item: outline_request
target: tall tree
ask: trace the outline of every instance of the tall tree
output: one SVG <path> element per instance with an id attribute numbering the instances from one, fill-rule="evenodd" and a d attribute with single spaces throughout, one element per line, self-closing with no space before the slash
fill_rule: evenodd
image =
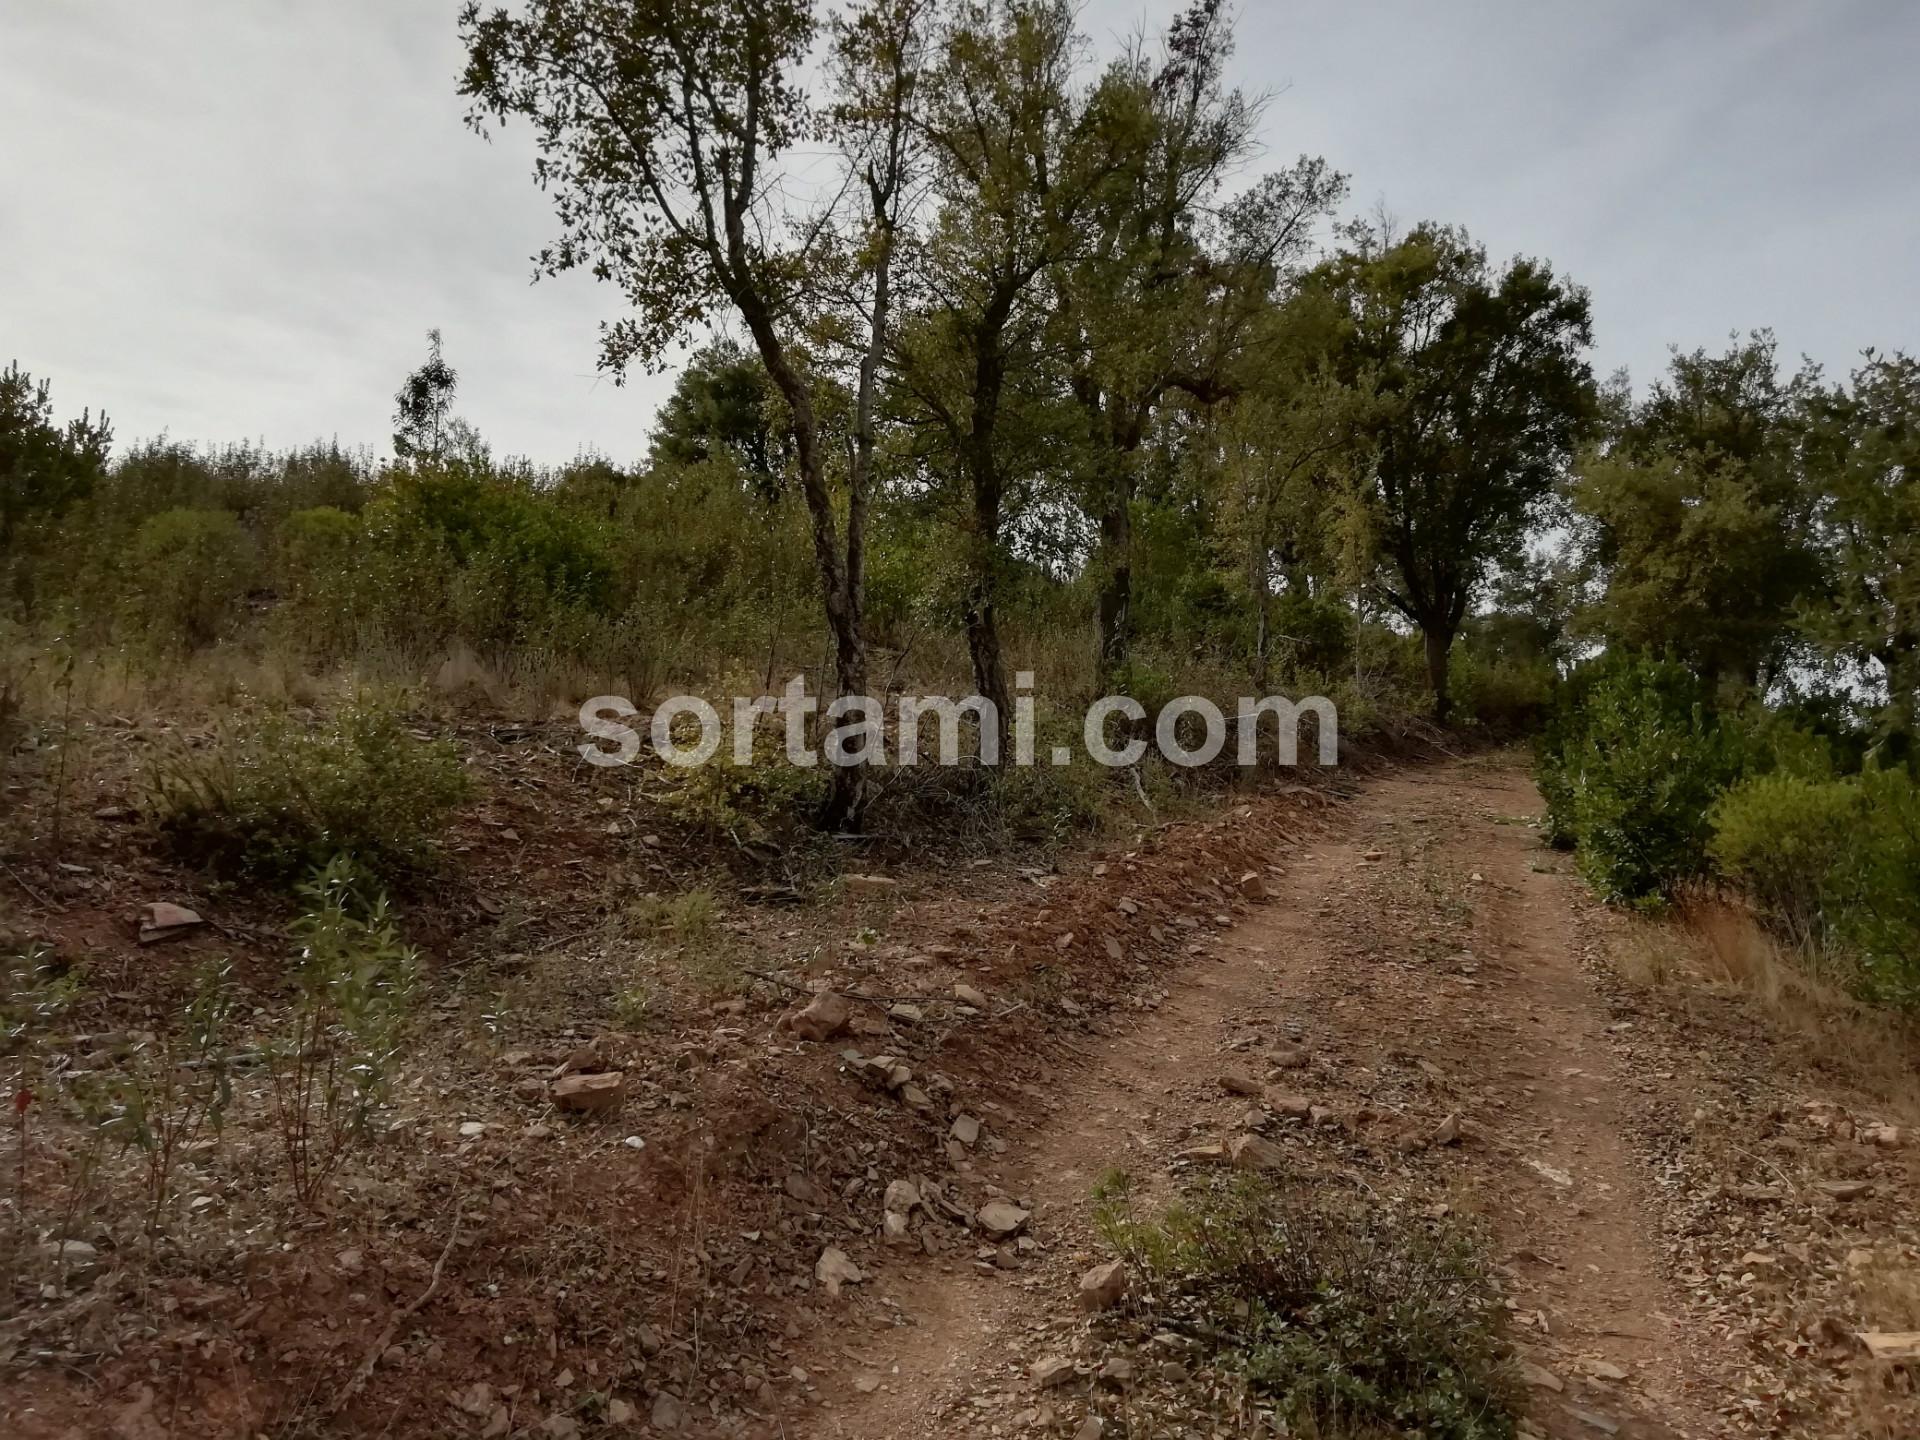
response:
<path id="1" fill-rule="evenodd" d="M 1380 233 L 1361 231 L 1356 246 L 1323 266 L 1317 279 L 1346 311 L 1350 325 L 1338 351 L 1345 379 L 1370 389 L 1369 413 L 1360 428 L 1372 461 L 1362 493 L 1379 547 L 1373 591 L 1421 631 L 1437 719 L 1450 716 L 1449 653 L 1471 604 L 1497 566 L 1518 556 L 1537 506 L 1551 494 L 1595 412 L 1595 390 L 1585 353 L 1592 342 L 1588 296 L 1536 260 L 1517 259 L 1496 274 L 1482 250 L 1459 230 L 1427 225 L 1394 244 Z"/>
<path id="2" fill-rule="evenodd" d="M 1580 458 L 1569 498 L 1583 517 L 1587 562 L 1597 594 L 1585 611 L 1584 627 L 1607 641 L 1681 658 L 1707 683 L 1730 695 L 1763 689 L 1784 664 L 1797 636 L 1794 616 L 1819 586 L 1819 563 L 1811 529 L 1813 498 L 1801 466 L 1797 384 L 1781 382 L 1772 336 L 1758 333 L 1721 355 L 1679 354 L 1639 404 L 1617 395 L 1608 432 Z"/>
<path id="3" fill-rule="evenodd" d="M 1078 41 L 1072 7 L 1064 0 L 964 0 L 943 32 L 926 119 L 935 214 L 910 268 L 915 313 L 897 335 L 892 366 L 900 412 L 922 437 L 917 449 L 957 512 L 966 575 L 963 617 L 977 692 L 995 706 L 1002 745 L 1012 711 L 997 613 L 1009 560 L 1009 529 L 1026 510 L 1026 495 L 1058 458 L 1050 410 L 1058 395 L 1059 367 L 1046 352 L 1049 272 L 1082 240 L 1079 219 L 1105 173 L 1113 143 L 1072 89 Z"/>
<path id="4" fill-rule="evenodd" d="M 602 362 L 617 375 L 635 358 L 657 361 L 674 341 L 728 311 L 741 322 L 786 410 L 842 696 L 865 694 L 868 662 L 863 620 L 865 531 L 875 434 L 877 369 L 891 322 L 893 260 L 911 166 L 922 10 L 918 0 L 870 0 L 836 27 L 831 67 L 839 104 L 822 108 L 802 86 L 818 27 L 808 0 L 530 0 L 517 13 L 469 2 L 460 21 L 468 58 L 461 91 L 473 99 L 475 125 L 523 117 L 535 130 L 535 180 L 553 198 L 563 234 L 537 260 L 544 274 L 582 266 L 622 287 L 632 313 L 603 329 Z M 842 220 L 855 231 L 844 251 L 858 257 L 866 285 L 851 448 L 839 474 L 821 428 L 818 376 L 811 370 L 804 335 L 809 286 Z M 826 199 L 809 214 L 788 197 L 809 187 L 781 170 L 797 143 L 823 130 L 839 145 L 843 172 L 829 196 L 856 197 L 845 206 Z M 869 792 L 861 766 L 834 769 L 823 823 L 856 823 Z"/>
<path id="5" fill-rule="evenodd" d="M 1808 396 L 1807 457 L 1818 499 L 1816 535 L 1827 559 L 1829 587 L 1807 606 L 1807 629 L 1830 651 L 1877 680 L 1885 692 L 1875 738 L 1886 758 L 1911 764 L 1920 756 L 1920 360 L 1899 352 L 1889 356 L 1869 355 L 1846 387 L 1818 388 Z"/>
<path id="6" fill-rule="evenodd" d="M 1344 181 L 1320 160 L 1304 157 L 1290 170 L 1265 177 L 1223 206 L 1219 200 L 1232 174 L 1253 152 L 1261 104 L 1223 82 L 1233 38 L 1224 0 L 1195 0 L 1171 22 L 1157 57 L 1138 45 L 1106 71 L 1097 100 L 1104 122 L 1127 140 L 1126 164 L 1116 168 L 1093 215 L 1090 242 L 1062 274 L 1059 316 L 1085 430 L 1084 498 L 1097 527 L 1099 663 L 1110 683 L 1122 683 L 1128 659 L 1132 594 L 1131 513 L 1139 479 L 1141 449 L 1158 408 L 1175 395 L 1208 402 L 1227 394 L 1226 371 L 1250 337 L 1283 271 L 1306 251 L 1314 224 L 1343 194 Z"/>

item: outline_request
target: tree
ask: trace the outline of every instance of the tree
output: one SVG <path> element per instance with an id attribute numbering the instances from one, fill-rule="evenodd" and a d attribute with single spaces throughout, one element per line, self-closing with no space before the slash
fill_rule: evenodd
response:
<path id="1" fill-rule="evenodd" d="M 1781 384 L 1772 336 L 1762 333 L 1731 346 L 1724 355 L 1678 354 L 1639 405 L 1617 395 L 1610 430 L 1580 460 L 1571 489 L 1572 505 L 1586 521 L 1586 564 L 1599 592 L 1586 609 L 1584 627 L 1612 643 L 1679 658 L 1728 696 L 1760 691 L 1781 671 L 1796 636 L 1795 614 L 1819 587 L 1819 562 L 1811 531 L 1813 497 L 1802 474 L 1796 384 Z"/>
<path id="2" fill-rule="evenodd" d="M 1557 278 L 1544 262 L 1519 258 L 1495 274 L 1482 250 L 1457 229 L 1425 225 L 1394 244 L 1382 232 L 1360 231 L 1357 245 L 1323 266 L 1316 279 L 1346 312 L 1349 326 L 1337 350 L 1343 380 L 1370 390 L 1371 402 L 1358 431 L 1371 457 L 1361 492 L 1378 545 L 1372 591 L 1421 631 L 1437 718 L 1444 722 L 1452 709 L 1448 685 L 1450 650 L 1472 602 L 1496 567 L 1517 557 L 1537 506 L 1549 496 L 1595 412 L 1595 389 L 1584 353 L 1592 341 L 1587 293 Z"/>
<path id="3" fill-rule="evenodd" d="M 769 412 L 768 378 L 757 357 L 746 352 L 737 342 L 722 340 L 698 352 L 681 373 L 672 392 L 657 414 L 651 438 L 651 458 L 654 463 L 695 464 L 728 454 L 757 491 L 770 500 L 779 490 L 788 458 Z"/>
<path id="4" fill-rule="evenodd" d="M 436 465 L 453 456 L 475 462 L 485 458 L 486 448 L 474 427 L 452 413 L 458 385 L 458 373 L 443 357 L 441 332 L 437 328 L 427 331 L 429 350 L 427 360 L 408 376 L 396 393 L 393 443 L 397 458 Z"/>
<path id="5" fill-rule="evenodd" d="M 1879 680 L 1886 693 L 1875 735 L 1887 758 L 1911 764 L 1920 753 L 1920 361 L 1901 353 L 1880 357 L 1870 352 L 1846 388 L 1815 388 L 1808 399 L 1807 454 L 1818 499 L 1816 536 L 1826 558 L 1829 587 L 1807 605 L 1806 629 L 1831 652 Z"/>
<path id="6" fill-rule="evenodd" d="M 740 320 L 787 412 L 797 480 L 810 517 L 813 547 L 842 696 L 865 694 L 867 661 L 862 612 L 865 530 L 876 428 L 877 372 L 891 321 L 894 244 L 909 182 L 922 10 L 918 0 L 873 0 L 835 26 L 831 73 L 840 104 L 821 114 L 800 83 L 818 27 L 808 0 L 528 0 L 518 14 L 469 2 L 459 22 L 468 57 L 461 88 L 473 101 L 475 128 L 517 117 L 534 127 L 536 184 L 553 196 L 562 236 L 537 258 L 543 274 L 584 266 L 622 289 L 632 313 L 603 329 L 602 363 L 617 375 L 635 358 L 657 359 L 674 341 L 725 312 Z M 809 285 L 849 208 L 853 233 L 842 247 L 866 281 L 851 444 L 837 489 L 803 331 Z M 842 172 L 830 195 L 859 197 L 853 205 L 825 202 L 815 214 L 781 210 L 783 157 L 818 128 L 828 131 L 841 150 Z M 822 820 L 831 826 L 856 822 L 868 792 L 861 768 L 836 767 Z"/>
<path id="7" fill-rule="evenodd" d="M 1314 224 L 1342 195 L 1345 181 L 1320 160 L 1304 157 L 1289 171 L 1268 175 L 1222 206 L 1218 200 L 1232 172 L 1252 154 L 1261 104 L 1222 81 L 1233 38 L 1223 0 L 1195 0 L 1171 22 L 1157 59 L 1138 45 L 1107 70 L 1095 102 L 1103 122 L 1126 141 L 1125 151 L 1090 218 L 1090 241 L 1061 275 L 1059 318 L 1087 443 L 1081 489 L 1097 530 L 1099 660 L 1109 684 L 1123 684 L 1128 659 L 1132 594 L 1131 513 L 1139 477 L 1141 449 L 1159 406 L 1177 395 L 1208 403 L 1228 394 L 1226 371 L 1247 343 L 1286 269 L 1306 252 Z"/>
<path id="8" fill-rule="evenodd" d="M 905 276 L 916 302 L 891 351 L 896 404 L 921 438 L 917 450 L 957 517 L 966 581 L 963 618 L 977 693 L 992 703 L 1004 747 L 1012 702 L 1000 642 L 998 611 L 1009 563 L 1008 532 L 1026 510 L 1029 493 L 1059 460 L 1053 415 L 1060 371 L 1046 352 L 1048 274 L 1082 239 L 1077 221 L 1108 167 L 1101 133 L 1071 89 L 1077 39 L 1072 8 L 1063 0 L 966 1 L 942 36 L 926 117 L 936 215 Z"/>
<path id="9" fill-rule="evenodd" d="M 72 503 L 85 498 L 104 474 L 111 443 L 111 425 L 104 414 L 96 421 L 88 410 L 62 428 L 53 419 L 49 380 L 36 381 L 15 363 L 0 373 L 0 555 L 11 550 L 22 527 L 31 520 L 54 520 Z"/>

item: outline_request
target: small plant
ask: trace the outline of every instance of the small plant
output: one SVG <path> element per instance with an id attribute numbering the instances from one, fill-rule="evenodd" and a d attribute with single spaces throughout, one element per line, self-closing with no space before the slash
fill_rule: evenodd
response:
<path id="1" fill-rule="evenodd" d="M 414 738 L 391 708 L 364 702 L 351 705 L 317 728 L 281 714 L 234 724 L 205 752 L 178 751 L 158 764 L 149 778 L 149 806 L 166 841 L 179 853 L 224 875 L 287 882 L 341 857 L 386 883 L 408 878 L 429 865 L 446 818 L 470 790 L 453 745 Z"/>
<path id="2" fill-rule="evenodd" d="M 54 962 L 51 951 L 43 945 L 30 945 L 10 953 L 0 953 L 0 1054 L 9 1058 L 8 1108 L 15 1126 L 14 1201 L 15 1216 L 24 1232 L 28 1197 L 28 1150 L 32 1114 L 41 1097 L 34 1091 L 35 1066 L 34 1041 L 53 1025 L 72 1000 L 78 986 L 72 975 Z"/>
<path id="3" fill-rule="evenodd" d="M 613 1007 L 614 1015 L 621 1025 L 630 1030 L 639 1030 L 657 1018 L 658 997 L 650 985 L 643 982 L 631 986 L 614 997 Z"/>
<path id="4" fill-rule="evenodd" d="M 1143 1322 L 1197 1336 L 1213 1346 L 1296 1432 L 1324 1436 L 1420 1435 L 1441 1440 L 1505 1440 L 1514 1434 L 1518 1398 L 1502 1355 L 1500 1300 L 1475 1235 L 1459 1228 L 1408 1216 L 1390 1208 L 1242 1180 L 1202 1191 L 1149 1219 L 1137 1217 L 1125 1176 L 1111 1176 L 1096 1191 L 1096 1225 L 1142 1281 Z"/>
<path id="5" fill-rule="evenodd" d="M 417 956 L 400 938 L 383 894 L 365 904 L 356 872 L 346 860 L 338 858 L 301 890 L 310 906 L 293 928 L 301 950 L 295 976 L 296 998 L 284 1033 L 266 1048 L 273 1113 L 293 1189 L 302 1204 L 315 1208 L 328 1182 L 351 1148 L 366 1137 L 372 1116 L 388 1094 L 401 1031 L 416 987 Z"/>
<path id="6" fill-rule="evenodd" d="M 140 1150 L 146 1161 L 146 1230 L 150 1236 L 159 1231 L 178 1158 L 208 1130 L 219 1133 L 232 1093 L 225 1048 L 236 1004 L 228 965 L 222 962 L 204 969 L 177 1031 L 168 1031 L 133 1055 L 129 1074 L 113 1088 L 113 1104 L 102 1128 L 106 1134 Z"/>

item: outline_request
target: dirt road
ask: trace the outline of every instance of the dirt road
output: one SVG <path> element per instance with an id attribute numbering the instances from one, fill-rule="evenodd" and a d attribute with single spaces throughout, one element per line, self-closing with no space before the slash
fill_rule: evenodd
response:
<path id="1" fill-rule="evenodd" d="M 1169 1190 L 1181 1149 L 1232 1134 L 1250 1103 L 1222 1092 L 1222 1071 L 1262 1066 L 1275 1047 L 1303 1049 L 1307 1063 L 1274 1078 L 1327 1110 L 1322 1123 L 1274 1127 L 1303 1172 L 1372 1190 L 1415 1191 L 1488 1221 L 1531 1383 L 1531 1428 L 1550 1436 L 1718 1436 L 1719 1376 L 1732 1360 L 1681 1318 L 1682 1304 L 1665 1277 L 1650 1182 L 1626 1136 L 1645 1078 L 1626 1076 L 1621 1031 L 1578 961 L 1575 879 L 1558 868 L 1529 823 L 1539 799 L 1517 764 L 1470 761 L 1374 781 L 1321 838 L 1275 860 L 1270 901 L 1177 975 L 1162 1001 L 1128 1028 L 1100 1040 L 1049 1092 L 1044 1121 L 1000 1158 L 998 1183 L 1031 1203 L 1045 1261 L 1013 1276 L 982 1263 L 924 1267 L 884 1278 L 879 1288 L 894 1324 L 838 1342 L 850 1384 L 804 1421 L 814 1435 L 878 1440 L 1074 1430 L 1085 1398 L 1059 1390 L 1037 1396 L 1025 1375 L 1032 1359 L 1073 1345 L 1075 1277 L 1098 1256 L 1088 1217 L 1090 1193 L 1101 1174 L 1120 1167 L 1150 1190 Z M 1197 1414 L 1188 1423 L 1125 1433 L 1242 1433 Z M 1446 1144 L 1447 1117 L 1457 1117 L 1462 1138 Z"/>

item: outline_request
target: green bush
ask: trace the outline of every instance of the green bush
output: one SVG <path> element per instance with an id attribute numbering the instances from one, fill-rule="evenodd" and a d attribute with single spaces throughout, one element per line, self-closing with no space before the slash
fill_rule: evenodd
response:
<path id="1" fill-rule="evenodd" d="M 283 714 L 233 724 L 206 751 L 178 751 L 154 767 L 147 801 L 163 838 L 177 854 L 227 877 L 248 876 L 285 884 L 344 856 L 360 871 L 389 882 L 415 876 L 433 863 L 437 840 L 451 810 L 468 795 L 469 784 L 452 743 L 416 740 L 390 708 L 358 702 L 318 727 Z"/>
<path id="2" fill-rule="evenodd" d="M 1858 783 L 1851 780 L 1815 780 L 1780 772 L 1745 779 L 1724 793 L 1711 809 L 1711 855 L 1722 873 L 1745 890 L 1777 925 L 1800 943 L 1814 943 L 1828 937 L 1841 883 L 1862 821 L 1862 796 Z"/>
<path id="3" fill-rule="evenodd" d="M 1115 1177 L 1102 1184 L 1095 1222 L 1143 1282 L 1135 1296 L 1149 1322 L 1205 1337 L 1271 1403 L 1294 1433 L 1321 1435 L 1418 1435 L 1436 1440 L 1501 1440 L 1514 1434 L 1519 1397 L 1502 1354 L 1501 1302 L 1477 1238 L 1467 1231 L 1356 1200 L 1282 1191 L 1248 1179 L 1206 1190 L 1148 1220 L 1134 1218 L 1126 1178 Z"/>
<path id="4" fill-rule="evenodd" d="M 123 605 L 130 627 L 164 648 L 198 649 L 225 637 L 240 619 L 256 573 L 255 545 L 233 513 L 212 509 L 169 509 L 150 516 L 135 532 L 123 573 Z"/>
<path id="5" fill-rule="evenodd" d="M 1572 690 L 1540 758 L 1540 780 L 1549 806 L 1549 833 L 1576 841 L 1581 869 L 1598 892 L 1609 901 L 1638 903 L 1668 898 L 1676 885 L 1705 869 L 1710 831 L 1709 810 L 1721 790 L 1739 773 L 1742 748 L 1738 736 L 1718 723 L 1693 673 L 1676 663 L 1643 659 L 1605 662 L 1595 678 Z"/>
<path id="6" fill-rule="evenodd" d="M 293 512 L 277 529 L 274 577 L 278 595 L 277 626 L 281 633 L 310 655 L 324 660 L 351 654 L 359 638 L 361 580 L 357 565 L 362 531 L 359 517 L 333 507 L 322 506 Z"/>
<path id="7" fill-rule="evenodd" d="M 1862 970 L 1862 988 L 1869 999 L 1911 1007 L 1920 1006 L 1920 788 L 1909 771 L 1869 769 L 1858 776 L 1863 823 L 1855 832 L 1842 887 L 1835 929 L 1857 957 Z"/>

